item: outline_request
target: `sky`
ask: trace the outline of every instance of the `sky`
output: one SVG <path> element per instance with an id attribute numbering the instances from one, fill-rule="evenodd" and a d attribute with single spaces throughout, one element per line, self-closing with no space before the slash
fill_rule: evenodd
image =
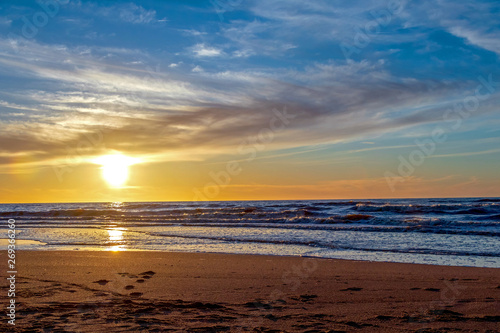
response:
<path id="1" fill-rule="evenodd" d="M 500 197 L 500 1 L 431 1 L 391 0 L 387 1 L 265 0 L 149 1 L 131 2 L 113 1 L 43 0 L 39 1 L 0 1 L 0 203 L 44 202 L 333 199 L 441 197 Z M 128 180 L 119 186 L 108 179 L 128 172 Z M 118 157 L 111 166 L 98 162 Z"/>

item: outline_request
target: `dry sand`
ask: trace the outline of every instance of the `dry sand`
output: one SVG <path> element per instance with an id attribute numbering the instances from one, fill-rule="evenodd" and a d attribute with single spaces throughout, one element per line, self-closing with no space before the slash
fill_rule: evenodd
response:
<path id="1" fill-rule="evenodd" d="M 160 332 L 164 331 L 183 332 L 380 332 L 498 332 L 500 281 L 500 269 L 437 266 L 289 257 L 155 252 L 91 252 L 19 251 L 17 255 L 17 279 L 16 283 L 17 309 L 16 326 L 9 325 L 4 311 L 0 328 L 1 332 Z M 2 269 L 2 308 L 7 306 L 6 269 Z M 0 260 L 7 264 L 6 251 L 1 251 Z"/>

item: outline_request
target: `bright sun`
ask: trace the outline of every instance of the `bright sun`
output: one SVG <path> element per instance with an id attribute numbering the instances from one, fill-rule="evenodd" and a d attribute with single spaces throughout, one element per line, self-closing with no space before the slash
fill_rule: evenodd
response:
<path id="1" fill-rule="evenodd" d="M 101 165 L 102 175 L 103 179 L 107 182 L 109 186 L 117 188 L 123 187 L 123 186 L 127 181 L 129 177 L 129 166 L 138 162 L 135 160 L 137 159 L 120 154 L 114 154 L 112 155 L 107 155 L 96 158 L 93 162 Z"/>

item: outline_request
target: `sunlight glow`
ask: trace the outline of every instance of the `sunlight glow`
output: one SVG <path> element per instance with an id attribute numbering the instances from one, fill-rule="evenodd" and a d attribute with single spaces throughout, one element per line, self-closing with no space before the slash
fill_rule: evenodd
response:
<path id="1" fill-rule="evenodd" d="M 123 245 L 119 245 L 117 246 L 112 246 L 106 250 L 113 252 L 116 252 L 125 251 L 125 246 Z"/>
<path id="2" fill-rule="evenodd" d="M 119 241 L 123 240 L 123 234 L 122 230 L 116 229 L 109 229 L 108 232 L 109 236 L 109 240 L 113 242 L 114 241 Z"/>
<path id="3" fill-rule="evenodd" d="M 129 177 L 129 166 L 138 163 L 138 159 L 119 154 L 114 154 L 112 155 L 107 155 L 99 157 L 93 160 L 94 163 L 102 165 L 102 175 L 103 179 L 107 182 L 109 186 L 116 188 L 120 188 L 124 186 L 127 181 Z"/>
<path id="4" fill-rule="evenodd" d="M 126 246 L 127 245 L 123 244 L 124 240 L 124 234 L 125 228 L 118 228 L 114 227 L 114 228 L 107 229 L 109 240 L 108 245 L 109 243 L 109 246 L 108 250 L 113 252 L 122 251 L 126 250 Z"/>

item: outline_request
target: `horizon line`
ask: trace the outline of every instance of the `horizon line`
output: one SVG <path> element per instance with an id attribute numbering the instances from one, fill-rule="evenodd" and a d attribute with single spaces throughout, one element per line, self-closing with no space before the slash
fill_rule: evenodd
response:
<path id="1" fill-rule="evenodd" d="M 272 201 L 323 201 L 327 200 L 348 201 L 375 200 L 402 200 L 425 199 L 500 199 L 500 196 L 462 196 L 464 197 L 457 196 L 455 197 L 422 197 L 380 198 L 363 198 L 357 199 L 349 198 L 345 199 L 333 198 L 307 199 L 260 199 L 238 200 L 200 200 L 196 201 L 192 200 L 174 200 L 152 201 L 80 201 L 58 202 L 1 202 L 0 205 L 23 204 L 76 204 L 99 203 L 171 203 L 190 202 L 192 203 L 197 202 L 201 203 L 222 202 L 249 202 Z"/>

